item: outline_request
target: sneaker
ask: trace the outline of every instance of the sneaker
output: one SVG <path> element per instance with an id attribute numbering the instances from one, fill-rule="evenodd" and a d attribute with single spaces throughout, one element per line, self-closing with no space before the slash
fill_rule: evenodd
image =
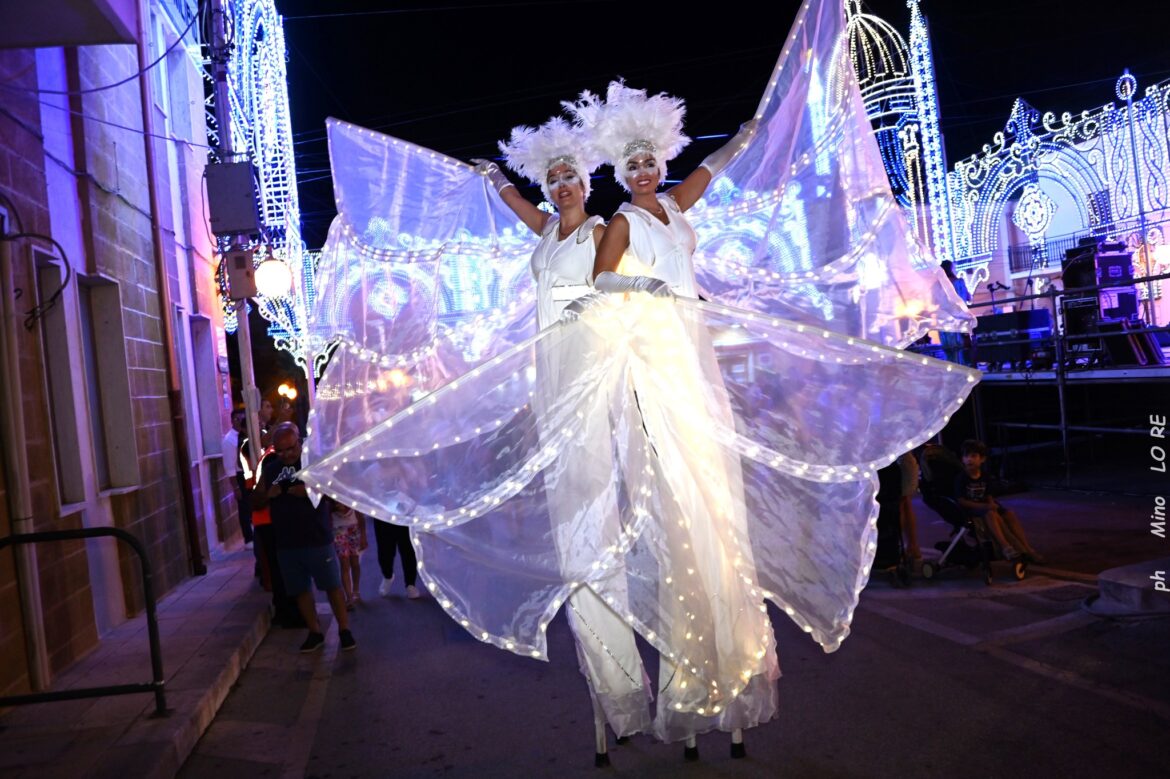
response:
<path id="1" fill-rule="evenodd" d="M 417 599 L 421 598 L 421 593 L 419 589 L 414 585 L 408 585 L 406 588 L 406 594 L 409 599 Z"/>
<path id="2" fill-rule="evenodd" d="M 346 629 L 339 631 L 339 646 L 342 651 L 350 651 L 356 649 L 356 642 L 350 630 Z"/>
<path id="3" fill-rule="evenodd" d="M 322 633 L 314 632 L 310 632 L 308 636 L 300 648 L 300 653 L 308 653 L 320 650 L 325 646 L 325 638 Z"/>
<path id="4" fill-rule="evenodd" d="M 378 594 L 382 597 L 387 597 L 390 593 L 393 580 L 393 575 L 389 578 L 383 578 L 381 583 L 378 588 Z"/>

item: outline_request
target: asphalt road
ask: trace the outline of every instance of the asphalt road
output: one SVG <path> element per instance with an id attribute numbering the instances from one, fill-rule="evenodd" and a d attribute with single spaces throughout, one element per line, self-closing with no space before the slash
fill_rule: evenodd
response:
<path id="1" fill-rule="evenodd" d="M 1086 612 L 1081 603 L 1097 589 L 1083 572 L 1157 556 L 1141 532 L 1143 501 L 1055 493 L 1012 497 L 1053 566 L 1014 583 L 1003 568 L 990 588 L 976 572 L 952 571 L 939 580 L 898 588 L 879 575 L 863 594 L 851 635 L 838 652 L 828 655 L 773 609 L 782 673 L 778 719 L 746 732 L 747 759 L 731 760 L 726 733 L 700 736 L 700 763 L 683 763 L 681 746 L 636 736 L 627 745 L 610 747 L 611 768 L 593 768 L 591 710 L 564 619 L 549 626 L 550 663 L 521 658 L 476 641 L 450 620 L 432 600 L 408 601 L 398 582 L 391 598 L 377 598 L 374 556 L 367 552 L 364 597 L 352 621 L 359 645 L 355 653 L 338 653 L 333 628 L 325 653 L 304 657 L 296 652 L 304 631 L 272 630 L 181 773 L 182 777 L 217 779 L 263 776 L 356 777 L 675 777 L 700 776 L 739 777 L 1125 777 L 1170 775 L 1170 752 L 1164 745 L 1170 721 L 1170 618 L 1106 620 Z M 946 530 L 920 512 L 925 539 L 940 539 Z M 656 678 L 653 653 L 645 653 L 650 678 Z"/>

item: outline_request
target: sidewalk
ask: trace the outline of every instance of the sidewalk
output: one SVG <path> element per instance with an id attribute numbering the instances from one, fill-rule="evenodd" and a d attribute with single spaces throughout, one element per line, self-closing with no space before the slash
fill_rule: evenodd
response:
<path id="1" fill-rule="evenodd" d="M 156 719 L 153 694 L 125 695 L 17 706 L 0 715 L 0 775 L 7 777 L 107 777 L 120 779 L 174 776 L 210 723 L 267 632 L 269 595 L 258 587 L 252 575 L 254 560 L 250 550 L 240 550 L 212 558 L 207 576 L 190 578 L 161 601 L 158 612 L 169 715 Z M 150 681 L 151 673 L 145 613 L 125 623 L 104 636 L 98 648 L 54 680 L 53 689 Z"/>

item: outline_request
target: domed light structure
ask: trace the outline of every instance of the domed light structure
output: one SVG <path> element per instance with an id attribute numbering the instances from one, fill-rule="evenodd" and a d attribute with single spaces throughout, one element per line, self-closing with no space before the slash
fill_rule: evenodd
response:
<path id="1" fill-rule="evenodd" d="M 917 0 L 909 0 L 911 18 L 909 47 L 899 32 L 885 20 L 864 11 L 860 0 L 846 0 L 847 23 L 845 36 L 856 73 L 866 112 L 872 123 L 883 161 L 896 199 L 905 210 L 920 244 L 931 249 L 940 260 L 952 255 L 947 205 L 946 173 L 940 134 L 931 55 L 925 22 L 918 8 Z"/>

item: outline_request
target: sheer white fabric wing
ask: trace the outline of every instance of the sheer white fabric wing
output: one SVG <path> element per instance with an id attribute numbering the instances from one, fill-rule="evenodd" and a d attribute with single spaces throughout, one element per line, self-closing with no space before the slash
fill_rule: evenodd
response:
<path id="1" fill-rule="evenodd" d="M 815 0 L 802 6 L 757 111 L 758 129 L 746 147 L 712 183 L 705 197 L 688 213 L 700 237 L 695 263 L 701 287 L 719 302 L 811 324 L 822 324 L 838 332 L 903 347 L 933 329 L 968 331 L 974 321 L 933 258 L 914 239 L 893 196 L 857 83 L 844 34 L 843 5 L 839 0 Z"/>
<path id="2" fill-rule="evenodd" d="M 670 605 L 679 595 L 696 604 L 720 603 L 725 610 L 709 620 L 736 619 L 736 608 L 755 609 L 768 596 L 829 651 L 844 638 L 875 550 L 875 469 L 938 432 L 974 386 L 977 372 L 815 328 L 695 301 L 668 301 L 635 294 L 632 300 L 609 299 L 572 323 L 560 323 L 499 355 L 341 447 L 303 475 L 310 485 L 380 519 L 414 527 L 425 581 L 445 609 L 477 637 L 518 653 L 544 657 L 546 622 L 575 587 L 589 585 L 667 656 L 692 655 L 685 636 L 694 632 Z M 705 565 L 728 566 L 728 571 L 695 584 L 694 571 Z M 575 511 L 548 511 L 551 499 Z"/>
<path id="3" fill-rule="evenodd" d="M 330 119 L 328 123 L 330 153 L 338 212 L 319 261 L 310 339 L 316 353 L 329 356 L 329 368 L 317 391 L 308 444 L 309 459 L 320 459 L 411 401 L 534 333 L 534 294 L 528 260 L 536 240 L 471 166 L 437 153 L 361 127 Z"/>

